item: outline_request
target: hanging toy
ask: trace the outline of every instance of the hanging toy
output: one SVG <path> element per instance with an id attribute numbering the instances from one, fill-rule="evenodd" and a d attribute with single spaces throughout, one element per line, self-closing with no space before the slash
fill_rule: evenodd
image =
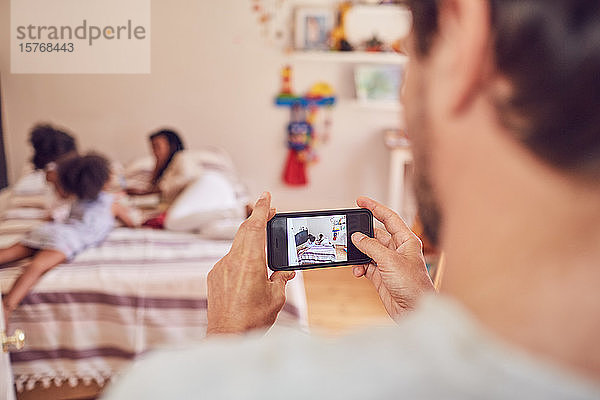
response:
<path id="1" fill-rule="evenodd" d="M 315 143 L 316 142 L 328 143 L 330 137 L 331 119 L 331 110 L 333 107 L 333 103 L 329 104 L 326 101 L 320 105 L 318 105 L 320 101 L 331 99 L 335 99 L 334 89 L 327 82 L 316 82 L 311 88 L 305 97 L 310 100 L 308 107 L 309 111 L 308 121 L 313 127 Z M 317 128 L 317 120 L 319 109 L 324 109 L 324 116 L 321 128 Z"/>
<path id="2" fill-rule="evenodd" d="M 316 133 L 314 129 L 319 108 L 325 107 L 330 110 L 335 102 L 333 90 L 330 85 L 322 82 L 315 84 L 306 96 L 298 96 L 293 93 L 291 82 L 292 70 L 291 66 L 285 66 L 282 70 L 281 76 L 282 80 L 281 90 L 276 99 L 276 106 L 291 107 L 291 121 L 288 126 L 288 153 L 283 174 L 283 180 L 286 184 L 295 186 L 306 185 L 308 181 L 306 170 L 307 165 L 316 162 L 318 158 L 315 147 L 318 142 Z M 329 134 L 329 128 L 331 124 L 328 112 L 322 135 L 325 140 Z"/>
<path id="3" fill-rule="evenodd" d="M 310 149 L 313 129 L 311 125 L 306 121 L 304 109 L 299 106 L 294 106 L 291 111 L 292 115 L 290 124 L 288 126 L 288 146 L 289 150 L 283 174 L 283 178 L 284 182 L 290 185 L 306 185 L 308 181 L 306 173 L 306 167 L 310 153 Z"/>

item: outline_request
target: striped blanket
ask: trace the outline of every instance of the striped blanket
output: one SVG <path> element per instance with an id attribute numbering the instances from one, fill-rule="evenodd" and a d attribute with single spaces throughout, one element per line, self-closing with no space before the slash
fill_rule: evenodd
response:
<path id="1" fill-rule="evenodd" d="M 216 261 L 229 250 L 231 242 L 204 240 L 193 234 L 139 229 L 117 228 L 100 247 L 88 249 L 76 257 L 72 262 L 58 266 L 45 275 L 12 315 L 8 325 L 11 331 L 16 328 L 23 329 L 27 336 L 25 349 L 10 354 L 17 390 L 31 389 L 38 381 L 44 385 L 95 381 L 101 385 L 137 357 L 151 349 L 202 340 L 205 334 L 206 320 L 206 276 Z M 288 300 L 278 319 L 277 324 L 306 327 L 307 317 L 305 294 L 301 274 L 288 284 Z M 0 224 L 0 245 L 4 246 L 15 240 L 31 224 L 23 221 L 7 220 Z M 0 288 L 4 294 L 20 274 L 24 262 L 0 266 Z"/>
<path id="2" fill-rule="evenodd" d="M 298 253 L 298 258 L 300 265 L 305 265 L 318 263 L 331 262 L 336 262 L 336 253 L 335 249 L 333 245 L 321 245 L 313 244 L 308 247 L 302 251 Z"/>

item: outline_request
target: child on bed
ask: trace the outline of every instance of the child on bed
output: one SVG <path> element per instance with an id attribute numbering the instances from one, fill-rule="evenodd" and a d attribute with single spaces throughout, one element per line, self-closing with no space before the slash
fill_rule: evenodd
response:
<path id="1" fill-rule="evenodd" d="M 115 217 L 119 219 L 127 226 L 132 226 L 127 209 L 114 201 L 114 197 L 103 190 L 110 177 L 110 168 L 107 160 L 100 155 L 91 154 L 84 156 L 74 156 L 61 161 L 57 167 L 58 178 L 55 184 L 57 192 L 62 198 L 75 198 L 68 219 L 63 223 L 51 222 L 41 225 L 33 230 L 19 243 L 5 249 L 0 249 L 0 265 L 32 256 L 33 258 L 22 274 L 15 282 L 7 295 L 3 297 L 4 316 L 7 322 L 10 314 L 44 273 L 61 263 L 70 260 L 77 254 L 89 247 L 100 244 L 108 235 L 115 226 Z"/>

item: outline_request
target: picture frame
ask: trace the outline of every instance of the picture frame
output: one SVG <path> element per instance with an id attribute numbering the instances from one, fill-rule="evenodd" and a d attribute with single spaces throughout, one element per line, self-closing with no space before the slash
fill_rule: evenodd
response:
<path id="1" fill-rule="evenodd" d="M 357 100 L 364 103 L 373 102 L 391 102 L 395 103 L 399 101 L 399 95 L 402 82 L 402 74 L 403 68 L 399 66 L 360 65 L 355 68 L 355 87 Z"/>
<path id="2" fill-rule="evenodd" d="M 294 46 L 296 50 L 311 51 L 328 51 L 331 47 L 331 33 L 335 25 L 335 13 L 333 9 L 325 7 L 301 7 L 296 9 L 295 15 Z"/>

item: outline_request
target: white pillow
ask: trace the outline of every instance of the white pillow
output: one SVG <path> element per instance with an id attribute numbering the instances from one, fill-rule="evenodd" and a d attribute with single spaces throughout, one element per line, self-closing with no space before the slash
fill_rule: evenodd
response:
<path id="1" fill-rule="evenodd" d="M 241 225 L 245 218 L 235 217 L 237 218 L 227 218 L 213 221 L 204 226 L 200 232 L 201 237 L 206 239 L 215 240 L 232 240 L 239 229 Z"/>
<path id="2" fill-rule="evenodd" d="M 226 220 L 240 220 L 244 218 L 245 206 L 237 201 L 235 187 L 225 175 L 216 171 L 205 171 L 199 179 L 189 185 L 175 200 L 167 212 L 165 220 L 165 228 L 174 231 L 202 231 L 209 228 L 215 221 Z"/>
<path id="3" fill-rule="evenodd" d="M 46 180 L 46 175 L 44 171 L 40 170 L 35 170 L 27 173 L 22 176 L 12 187 L 12 191 L 13 195 L 18 196 L 24 196 L 45 195 L 49 189 L 48 184 Z"/>

